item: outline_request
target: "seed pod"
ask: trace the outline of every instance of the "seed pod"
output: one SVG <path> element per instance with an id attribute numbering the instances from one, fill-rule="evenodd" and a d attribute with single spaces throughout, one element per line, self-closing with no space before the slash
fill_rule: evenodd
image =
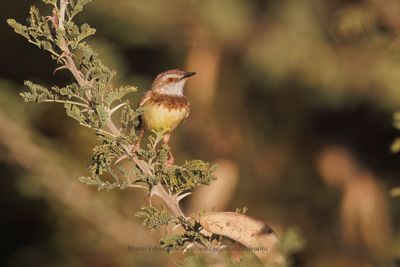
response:
<path id="1" fill-rule="evenodd" d="M 274 263 L 279 258 L 278 262 L 283 260 L 277 251 L 278 237 L 270 227 L 262 221 L 254 219 L 245 215 L 233 212 L 207 212 L 200 219 L 200 223 L 206 231 L 215 234 L 224 236 L 242 244 L 255 254 L 263 263 L 269 262 L 273 259 Z"/>

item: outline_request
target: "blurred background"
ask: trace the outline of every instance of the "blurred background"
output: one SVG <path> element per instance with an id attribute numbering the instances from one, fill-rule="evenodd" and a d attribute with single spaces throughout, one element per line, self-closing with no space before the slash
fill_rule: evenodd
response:
<path id="1" fill-rule="evenodd" d="M 173 68 L 198 72 L 187 84 L 186 93 L 191 102 L 191 116 L 172 136 L 172 145 L 178 162 L 197 158 L 218 163 L 218 180 L 211 186 L 202 188 L 182 204 L 188 214 L 202 209 L 231 211 L 244 206 L 249 208 L 247 214 L 265 221 L 282 237 L 290 229 L 295 229 L 305 241 L 292 260 L 296 266 L 398 266 L 400 255 L 400 200 L 391 190 L 400 184 L 400 156 L 391 152 L 390 147 L 399 133 L 392 125 L 392 114 L 400 108 L 400 1 L 396 0 L 217 0 L 151 0 L 143 1 L 121 0 L 94 0 L 78 18 L 78 22 L 87 22 L 97 29 L 97 35 L 89 41 L 107 65 L 119 71 L 114 85 L 130 84 L 138 86 L 139 92 L 132 95 L 131 103 L 136 103 L 158 73 Z M 92 132 L 78 125 L 65 115 L 63 107 L 51 104 L 25 104 L 17 94 L 24 90 L 22 84 L 25 79 L 48 86 L 70 82 L 72 77 L 65 71 L 53 72 L 56 66 L 48 54 L 29 44 L 9 28 L 5 21 L 11 17 L 24 23 L 31 3 L 47 10 L 40 1 L 3 0 L 0 12 L 0 203 L 2 212 L 0 266 L 175 266 L 182 253 L 140 252 L 129 250 L 129 246 L 157 245 L 162 232 L 150 234 L 134 214 L 146 200 L 146 195 L 138 190 L 99 192 L 80 183 L 77 178 L 86 174 L 85 168 L 97 139 Z"/>

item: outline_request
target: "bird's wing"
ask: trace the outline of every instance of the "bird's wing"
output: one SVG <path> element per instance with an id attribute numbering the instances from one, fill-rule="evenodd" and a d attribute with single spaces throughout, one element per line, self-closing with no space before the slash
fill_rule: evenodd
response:
<path id="1" fill-rule="evenodd" d="M 139 107 L 142 107 L 150 98 L 152 94 L 152 91 L 150 90 L 146 92 L 143 96 L 139 103 Z"/>
<path id="2" fill-rule="evenodd" d="M 139 107 L 143 107 L 144 104 L 150 99 L 152 95 L 152 91 L 150 90 L 146 92 L 141 99 L 139 103 Z M 139 123 L 138 128 L 144 129 L 143 126 L 144 128 L 142 117 L 143 116 L 139 116 Z"/>

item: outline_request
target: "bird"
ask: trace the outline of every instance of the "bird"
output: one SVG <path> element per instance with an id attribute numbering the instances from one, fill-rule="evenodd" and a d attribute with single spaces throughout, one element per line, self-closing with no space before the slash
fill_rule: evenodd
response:
<path id="1" fill-rule="evenodd" d="M 173 130 L 174 130 L 188 118 L 190 111 L 190 105 L 188 100 L 184 93 L 184 87 L 189 77 L 190 77 L 196 74 L 195 72 L 189 72 L 177 69 L 172 69 L 158 74 L 152 84 L 151 89 L 144 94 L 138 106 L 143 108 L 143 112 L 140 117 L 141 125 L 141 131 L 137 142 L 139 145 L 145 131 L 158 130 L 166 130 L 163 139 L 164 144 L 169 145 L 170 135 Z M 174 158 L 170 149 L 168 163 L 166 164 L 171 165 L 174 163 Z"/>

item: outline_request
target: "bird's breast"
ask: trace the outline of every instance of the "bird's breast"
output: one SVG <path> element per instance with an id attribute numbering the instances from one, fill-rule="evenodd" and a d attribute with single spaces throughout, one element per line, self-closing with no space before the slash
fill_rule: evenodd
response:
<path id="1" fill-rule="evenodd" d="M 146 128 L 150 130 L 157 129 L 165 129 L 167 128 L 171 131 L 180 125 L 187 117 L 189 113 L 189 105 L 186 98 L 181 98 L 165 97 L 160 99 L 155 98 L 151 99 L 144 104 L 144 112 L 142 115 L 142 120 Z"/>

